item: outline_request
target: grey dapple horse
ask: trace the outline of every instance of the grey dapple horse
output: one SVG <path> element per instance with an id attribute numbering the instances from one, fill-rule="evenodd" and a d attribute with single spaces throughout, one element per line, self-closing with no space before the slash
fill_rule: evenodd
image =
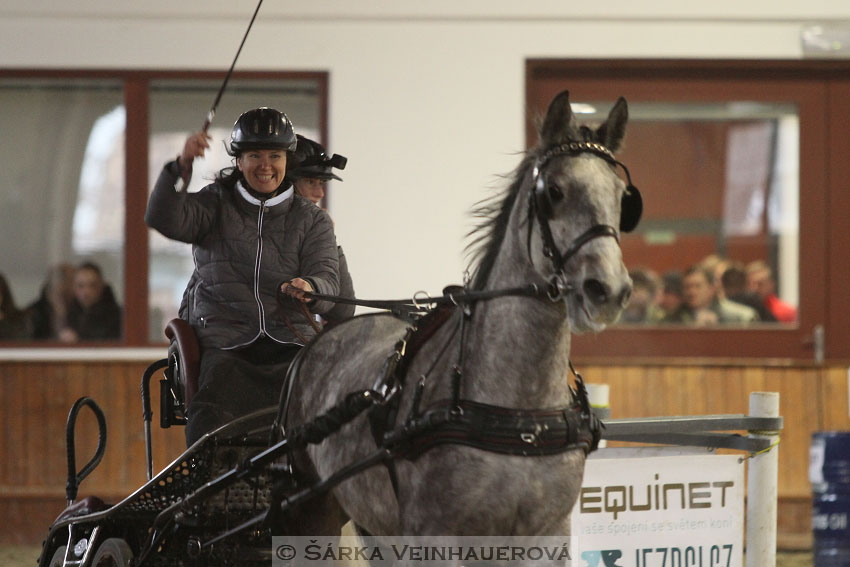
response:
<path id="1" fill-rule="evenodd" d="M 510 295 L 478 301 L 456 311 L 410 359 L 405 388 L 399 394 L 398 421 L 409 415 L 414 404 L 423 411 L 452 396 L 455 365 L 462 374 L 459 395 L 466 400 L 516 409 L 565 408 L 574 402 L 568 379 L 571 332 L 600 331 L 616 320 L 630 296 L 632 286 L 619 249 L 619 231 L 632 229 L 640 213 L 618 172 L 613 153 L 620 147 L 627 119 L 627 103 L 621 98 L 598 129 L 577 125 L 566 91 L 552 101 L 540 131 L 540 143 L 523 160 L 505 194 L 482 209 L 484 220 L 475 232 L 478 240 L 469 290 L 498 290 L 536 284 L 550 293 L 536 296 Z M 304 514 L 316 521 L 302 526 L 302 532 L 318 534 L 339 529 L 346 516 L 373 535 L 557 535 L 569 533 L 568 516 L 579 492 L 586 453 L 578 448 L 548 455 L 506 455 L 457 444 L 440 444 L 413 458 L 394 461 L 395 488 L 389 467 L 376 466 L 339 484 L 328 499 L 305 506 Z M 291 389 L 287 424 L 303 423 L 322 413 L 352 391 L 373 388 L 410 323 L 388 314 L 358 316 L 319 335 L 306 351 Z M 302 455 L 319 478 L 325 478 L 345 466 L 375 452 L 376 440 L 363 414 Z M 415 402 L 418 381 L 424 383 Z"/>

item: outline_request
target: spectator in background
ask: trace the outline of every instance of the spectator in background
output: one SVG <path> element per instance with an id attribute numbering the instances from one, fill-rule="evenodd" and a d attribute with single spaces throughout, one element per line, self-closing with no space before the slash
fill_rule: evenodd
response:
<path id="1" fill-rule="evenodd" d="M 27 307 L 26 311 L 33 338 L 39 340 L 59 340 L 60 331 L 67 327 L 68 310 L 73 296 L 73 286 L 74 268 L 71 264 L 61 263 L 50 269 L 38 299 Z"/>
<path id="2" fill-rule="evenodd" d="M 690 324 L 698 326 L 704 326 L 716 324 L 746 324 L 758 320 L 758 315 L 754 310 L 746 306 L 735 303 L 717 296 L 717 287 L 712 271 L 702 266 L 693 266 L 686 271 L 683 278 L 683 295 L 684 301 L 678 310 L 670 315 L 665 321 Z"/>
<path id="3" fill-rule="evenodd" d="M 729 260 L 718 254 L 710 254 L 700 261 L 699 266 L 704 268 L 711 272 L 715 282 L 717 283 L 715 291 L 719 298 L 725 298 L 725 291 L 722 285 L 720 285 L 722 275 L 731 264 Z"/>
<path id="4" fill-rule="evenodd" d="M 732 262 L 722 274 L 721 281 L 725 297 L 731 301 L 748 306 L 755 310 L 759 316 L 759 320 L 763 322 L 776 322 L 776 319 L 755 292 L 748 290 L 747 285 L 747 278 L 745 270 L 742 263 L 737 262 Z"/>
<path id="5" fill-rule="evenodd" d="M 75 271 L 73 281 L 73 298 L 68 310 L 67 327 L 60 331 L 59 339 L 65 342 L 117 340 L 121 337 L 121 309 L 116 301 L 110 286 L 105 283 L 100 269 L 96 264 L 88 262 L 80 265 Z"/>
<path id="6" fill-rule="evenodd" d="M 0 340 L 18 340 L 30 338 L 31 333 L 29 327 L 29 322 L 23 311 L 17 308 L 9 285 L 4 275 L 0 272 Z"/>
<path id="7" fill-rule="evenodd" d="M 654 314 L 653 322 L 664 322 L 669 321 L 670 317 L 680 308 L 683 302 L 683 295 L 682 274 L 677 271 L 671 271 L 666 273 L 662 277 L 662 287 L 660 296 L 658 302 L 658 309 L 655 310 Z"/>
<path id="8" fill-rule="evenodd" d="M 620 323 L 648 323 L 655 317 L 654 312 L 658 309 L 656 301 L 658 293 L 659 283 L 658 276 L 651 270 L 644 268 L 637 268 L 629 271 L 633 284 L 633 290 L 629 302 L 621 316 Z"/>
<path id="9" fill-rule="evenodd" d="M 797 309 L 790 304 L 781 300 L 776 294 L 776 287 L 771 268 L 764 261 L 755 261 L 746 266 L 747 288 L 758 295 L 766 308 L 774 317 L 776 321 L 790 323 L 795 322 L 797 318 Z"/>

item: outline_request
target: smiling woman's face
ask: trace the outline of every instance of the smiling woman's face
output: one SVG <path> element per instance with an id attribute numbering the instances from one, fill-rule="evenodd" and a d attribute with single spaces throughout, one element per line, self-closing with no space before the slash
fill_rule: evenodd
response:
<path id="1" fill-rule="evenodd" d="M 269 194 L 275 191 L 283 181 L 286 171 L 287 155 L 284 150 L 276 149 L 258 149 L 243 152 L 237 159 L 237 166 L 244 176 L 251 188 L 260 193 Z"/>

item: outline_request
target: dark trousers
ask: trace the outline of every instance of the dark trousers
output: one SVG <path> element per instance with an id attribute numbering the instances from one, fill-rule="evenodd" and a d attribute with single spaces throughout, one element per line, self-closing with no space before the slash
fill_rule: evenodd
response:
<path id="1" fill-rule="evenodd" d="M 279 403 L 281 389 L 289 366 L 301 347 L 289 344 L 279 344 L 267 338 L 263 338 L 246 347 L 232 350 L 208 349 L 203 351 L 200 364 L 199 388 L 190 405 L 186 430 L 187 447 L 191 445 L 206 433 L 247 414 Z"/>

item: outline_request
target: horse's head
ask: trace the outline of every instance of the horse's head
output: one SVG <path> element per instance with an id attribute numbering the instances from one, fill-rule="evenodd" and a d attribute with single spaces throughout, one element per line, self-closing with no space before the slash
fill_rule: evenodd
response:
<path id="1" fill-rule="evenodd" d="M 569 321 L 574 331 L 601 330 L 617 319 L 630 298 L 632 284 L 622 258 L 619 242 L 619 232 L 633 230 L 639 218 L 642 206 L 639 194 L 629 181 L 628 187 L 617 173 L 620 166 L 628 177 L 628 171 L 614 156 L 623 139 L 628 113 L 625 99 L 620 98 L 609 114 L 607 121 L 596 129 L 578 125 L 570 107 L 569 96 L 566 91 L 555 97 L 548 110 L 540 134 L 541 143 L 532 153 L 531 168 L 526 178 L 528 185 L 528 248 L 535 271 L 555 285 L 566 304 Z"/>

